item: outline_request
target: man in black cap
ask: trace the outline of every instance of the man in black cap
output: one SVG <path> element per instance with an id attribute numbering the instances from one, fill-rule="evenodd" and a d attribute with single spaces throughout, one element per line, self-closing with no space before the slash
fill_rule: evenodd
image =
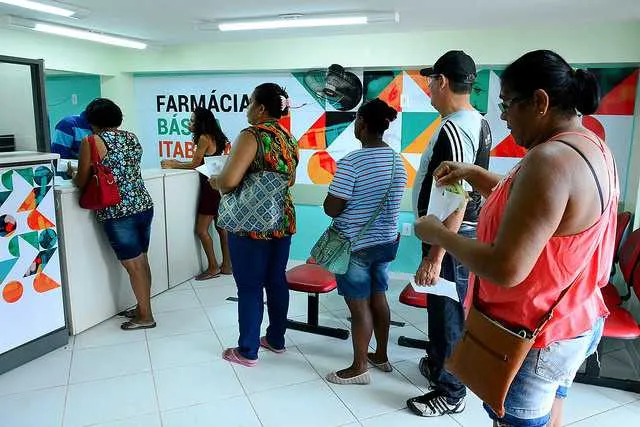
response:
<path id="1" fill-rule="evenodd" d="M 443 161 L 465 162 L 488 168 L 491 143 L 489 126 L 480 113 L 473 108 L 470 102 L 470 95 L 476 76 L 476 67 L 472 57 L 461 51 L 449 51 L 436 61 L 433 67 L 422 69 L 421 74 L 427 78 L 431 96 L 431 103 L 442 116 L 442 120 L 427 148 L 422 155 L 413 190 L 413 206 L 417 217 L 426 216 L 433 182 L 432 174 Z M 467 291 L 469 271 L 440 247 L 422 244 L 422 261 L 416 273 L 416 284 L 424 286 L 434 285 L 440 277 L 456 284 L 459 302 L 447 297 L 430 294 L 428 298 L 428 330 L 429 342 L 426 356 L 420 362 L 420 371 L 428 378 L 432 391 L 425 395 L 409 399 L 406 405 L 416 414 L 427 417 L 432 417 L 463 412 L 465 407 L 466 387 L 454 376 L 444 369 L 444 362 L 450 355 L 461 336 L 464 323 L 464 313 L 462 305 Z M 468 237 L 475 237 L 481 199 L 479 193 L 473 191 L 467 183 L 462 183 L 469 195 L 466 206 L 453 213 L 443 222 L 449 229 Z"/>

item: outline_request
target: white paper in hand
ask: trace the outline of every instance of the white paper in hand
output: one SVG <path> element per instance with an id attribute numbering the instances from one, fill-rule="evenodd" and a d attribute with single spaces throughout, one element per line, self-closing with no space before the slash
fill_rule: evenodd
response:
<path id="1" fill-rule="evenodd" d="M 429 202 L 428 206 L 427 215 L 434 215 L 441 221 L 445 220 L 454 212 L 459 208 L 466 198 L 464 192 L 460 193 L 452 191 L 450 187 L 446 186 L 437 187 L 435 179 L 432 184 Z"/>
<path id="2" fill-rule="evenodd" d="M 434 286 L 420 286 L 415 283 L 415 279 L 411 278 L 410 282 L 413 288 L 416 292 L 421 293 L 433 294 L 448 297 L 455 301 L 459 301 L 458 293 L 457 292 L 456 283 L 440 278 L 438 280 Z"/>
<path id="3" fill-rule="evenodd" d="M 78 168 L 78 160 L 66 159 L 59 159 L 57 163 L 57 172 L 63 173 L 67 171 L 70 163 L 72 167 L 76 169 Z"/>
<path id="4" fill-rule="evenodd" d="M 222 155 L 220 156 L 212 156 L 204 158 L 204 164 L 196 168 L 197 171 L 208 177 L 216 176 L 220 174 L 229 156 L 227 155 Z"/>

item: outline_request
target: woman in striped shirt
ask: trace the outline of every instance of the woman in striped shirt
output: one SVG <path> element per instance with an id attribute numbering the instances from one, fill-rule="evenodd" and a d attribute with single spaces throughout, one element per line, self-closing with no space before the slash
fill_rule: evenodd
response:
<path id="1" fill-rule="evenodd" d="M 352 152 L 338 162 L 337 170 L 324 205 L 325 213 L 333 218 L 336 229 L 352 242 L 352 253 L 348 271 L 343 275 L 336 275 L 339 293 L 343 296 L 351 312 L 354 359 L 352 365 L 346 369 L 328 374 L 327 381 L 338 384 L 369 384 L 368 363 L 386 372 L 392 371 L 387 354 L 390 319 L 390 314 L 385 292 L 388 288 L 388 266 L 395 258 L 399 242 L 398 227 L 400 204 L 408 178 L 401 158 L 383 139 L 383 135 L 397 115 L 396 111 L 379 98 L 361 105 L 355 123 L 355 137 L 362 142 L 362 149 Z M 368 354 L 368 345 L 374 331 L 378 348 L 375 353 Z"/>

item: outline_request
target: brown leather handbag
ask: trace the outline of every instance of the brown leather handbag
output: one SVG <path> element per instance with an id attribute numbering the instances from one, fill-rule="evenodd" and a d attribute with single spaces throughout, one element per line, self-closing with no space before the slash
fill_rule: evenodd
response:
<path id="1" fill-rule="evenodd" d="M 537 337 L 551 319 L 556 308 L 573 284 L 565 289 L 559 297 L 557 301 L 543 318 L 533 332 L 523 329 L 519 331 L 512 331 L 481 312 L 477 307 L 479 286 L 477 277 L 474 285 L 472 306 L 466 320 L 462 337 L 451 356 L 446 360 L 445 367 L 461 381 L 501 418 L 505 416 L 505 400 L 510 387 L 515 377 L 533 346 Z"/>

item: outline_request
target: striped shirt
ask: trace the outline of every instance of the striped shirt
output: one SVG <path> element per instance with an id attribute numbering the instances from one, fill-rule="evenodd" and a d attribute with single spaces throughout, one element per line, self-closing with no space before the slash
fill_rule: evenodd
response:
<path id="1" fill-rule="evenodd" d="M 338 231 L 352 242 L 352 251 L 356 251 L 361 249 L 394 241 L 397 237 L 400 206 L 407 181 L 407 175 L 402 158 L 389 147 L 381 148 L 365 148 L 352 152 L 338 162 L 336 174 L 329 188 L 329 194 L 336 197 L 347 201 L 345 208 L 341 214 L 334 219 L 334 225 Z M 360 232 L 375 213 L 386 194 L 390 184 L 395 158 L 395 173 L 389 196 L 380 213 L 363 236 L 357 239 Z"/>
<path id="2" fill-rule="evenodd" d="M 84 112 L 79 115 L 65 117 L 56 124 L 51 143 L 51 152 L 59 154 L 62 159 L 78 159 L 80 144 L 85 137 L 92 134 L 92 130 L 87 120 Z"/>
<path id="3" fill-rule="evenodd" d="M 461 110 L 444 117 L 440 126 L 436 131 L 427 148 L 421 157 L 420 166 L 417 172 L 413 192 L 413 208 L 417 217 L 425 215 L 428 209 L 430 192 L 433 181 L 432 176 L 437 167 L 444 161 L 451 161 L 475 164 L 487 169 L 489 164 L 489 157 L 491 146 L 491 136 L 489 126 L 480 113 L 474 110 Z M 467 182 L 463 180 L 463 186 L 470 194 L 470 199 L 466 209 L 464 221 L 469 225 L 475 225 L 480 211 L 481 199 L 480 194 L 473 190 Z"/>

